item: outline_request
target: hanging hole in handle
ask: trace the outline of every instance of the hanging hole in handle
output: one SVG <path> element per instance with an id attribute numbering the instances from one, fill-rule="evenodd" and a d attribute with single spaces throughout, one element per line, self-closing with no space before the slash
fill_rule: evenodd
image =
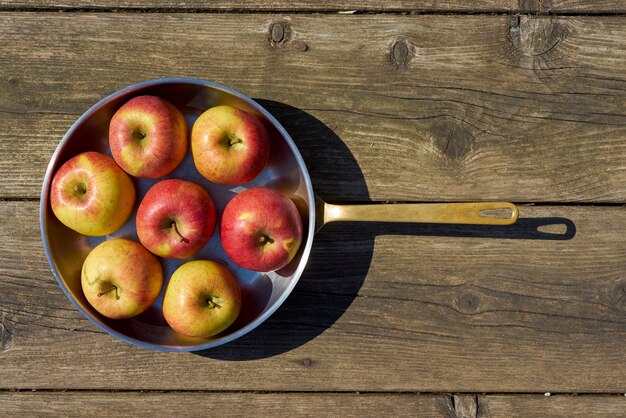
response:
<path id="1" fill-rule="evenodd" d="M 514 211 L 510 208 L 494 208 L 492 209 L 485 209 L 480 211 L 479 214 L 482 217 L 494 218 L 503 219 L 512 219 L 514 215 Z"/>
<path id="2" fill-rule="evenodd" d="M 552 223 L 550 224 L 543 224 L 537 226 L 537 231 L 544 234 L 563 235 L 567 234 L 569 229 L 567 223 Z"/>

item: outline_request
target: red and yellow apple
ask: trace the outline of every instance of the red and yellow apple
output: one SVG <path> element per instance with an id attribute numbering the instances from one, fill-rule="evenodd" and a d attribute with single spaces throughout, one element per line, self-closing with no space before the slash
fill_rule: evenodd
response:
<path id="1" fill-rule="evenodd" d="M 111 119 L 109 127 L 109 143 L 112 155 L 116 162 L 128 173 L 137 177 L 158 178 L 171 173 L 182 161 L 188 148 L 187 127 L 183 114 L 173 105 L 163 98 L 145 95 L 133 98 L 120 107 Z"/>
<path id="2" fill-rule="evenodd" d="M 303 231 L 302 221 L 295 204 L 285 195 L 273 189 L 267 188 L 252 188 L 242 192 L 229 201 L 224 210 L 222 215 L 220 232 L 222 245 L 229 257 L 238 265 L 247 269 L 264 272 L 277 270 L 287 265 L 294 257 L 302 241 Z"/>
<path id="3" fill-rule="evenodd" d="M 81 285 L 88 302 L 100 313 L 108 318 L 121 319 L 135 316 L 146 310 L 157 298 L 161 290 L 163 282 L 163 274 L 161 265 L 157 258 L 138 243 L 129 240 L 117 238 L 105 241 L 93 249 L 88 255 L 83 264 L 81 275 Z"/>
<path id="4" fill-rule="evenodd" d="M 241 184 L 252 180 L 262 171 L 268 161 L 270 143 L 269 136 L 266 128 L 257 118 L 242 110 L 229 106 L 217 106 L 207 110 L 199 116 L 192 127 L 191 140 L 191 146 L 194 163 L 199 172 L 210 181 L 221 184 Z"/>
<path id="5" fill-rule="evenodd" d="M 139 240 L 150 251 L 158 256 L 179 259 L 190 257 L 199 251 L 207 243 L 214 231 L 216 220 L 216 210 L 213 202 L 206 190 L 199 185 L 189 181 L 177 179 L 169 179 L 158 182 L 150 188 L 139 205 L 136 217 L 136 227 Z"/>
<path id="6" fill-rule="evenodd" d="M 84 235 L 99 236 L 110 234 L 122 226 L 131 215 L 135 201 L 135 188 L 131 179 L 111 158 L 103 154 L 95 152 L 84 152 L 72 158 L 63 164 L 54 175 L 51 186 L 50 195 L 51 208 L 56 217 L 66 226 Z"/>
<path id="7" fill-rule="evenodd" d="M 236 319 L 239 314 L 241 306 L 241 293 L 237 281 L 227 268 L 217 262 L 205 260 L 194 260 L 186 263 L 179 267 L 172 275 L 166 288 L 163 300 L 163 314 L 168 324 L 176 331 L 181 334 L 192 337 L 206 338 L 218 334 L 230 326 Z"/>

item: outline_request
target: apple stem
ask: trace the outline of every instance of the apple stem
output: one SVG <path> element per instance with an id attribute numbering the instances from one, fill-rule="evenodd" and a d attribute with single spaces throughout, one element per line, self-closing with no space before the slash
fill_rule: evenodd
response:
<path id="1" fill-rule="evenodd" d="M 171 226 L 174 230 L 180 237 L 181 238 L 180 242 L 190 243 L 189 242 L 189 240 L 184 237 L 179 231 L 177 227 L 176 222 L 172 222 Z"/>
<path id="2" fill-rule="evenodd" d="M 266 235 L 261 235 L 259 238 L 259 243 L 263 245 L 264 245 L 267 243 L 273 244 L 274 242 L 274 240 L 270 237 Z"/>
<path id="3" fill-rule="evenodd" d="M 140 140 L 144 139 L 146 136 L 146 134 L 140 131 L 137 131 L 131 130 L 131 135 L 132 135 L 136 138 Z"/>
<path id="4" fill-rule="evenodd" d="M 229 136 L 228 134 L 229 139 L 229 143 L 228 141 L 229 146 L 232 146 L 239 143 L 242 143 L 242 140 L 239 138 L 238 138 L 232 134 L 230 134 Z"/>
<path id="5" fill-rule="evenodd" d="M 115 290 L 116 295 L 116 299 L 119 300 L 120 298 L 120 297 L 117 290 L 118 290 L 118 287 L 114 285 L 113 284 L 110 288 L 102 292 L 97 293 L 97 297 L 101 297 L 101 296 L 110 292 L 113 290 Z"/>
<path id="6" fill-rule="evenodd" d="M 206 300 L 206 301 L 208 308 L 212 309 L 215 308 L 221 308 L 221 306 L 215 302 L 213 300 L 211 296 L 208 296 Z"/>

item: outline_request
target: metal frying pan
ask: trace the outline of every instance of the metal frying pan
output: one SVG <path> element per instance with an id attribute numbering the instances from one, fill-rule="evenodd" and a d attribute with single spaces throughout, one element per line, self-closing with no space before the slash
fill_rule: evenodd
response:
<path id="1" fill-rule="evenodd" d="M 290 294 L 304 270 L 310 254 L 314 233 L 326 223 L 338 221 L 374 221 L 452 223 L 495 225 L 513 224 L 517 219 L 518 209 L 511 203 L 484 202 L 474 203 L 338 205 L 327 204 L 315 196 L 306 166 L 295 144 L 287 132 L 267 110 L 243 94 L 222 85 L 198 79 L 171 78 L 148 81 L 125 88 L 96 103 L 73 124 L 61 141 L 51 159 L 44 178 L 40 204 L 40 224 L 44 248 L 53 273 L 63 291 L 82 314 L 106 332 L 126 342 L 149 349 L 164 351 L 192 351 L 212 348 L 233 340 L 249 332 L 268 318 Z M 108 147 L 108 124 L 115 111 L 130 98 L 146 94 L 157 95 L 170 101 L 182 111 L 190 128 L 198 116 L 207 108 L 218 105 L 230 105 L 246 110 L 260 119 L 268 129 L 272 138 L 270 156 L 267 166 L 257 178 L 246 184 L 234 187 L 214 184 L 200 176 L 194 165 L 189 151 L 184 161 L 168 178 L 183 178 L 201 184 L 211 194 L 219 214 L 235 194 L 247 188 L 265 186 L 275 188 L 291 196 L 300 203 L 306 232 L 300 250 L 290 265 L 277 272 L 259 273 L 239 268 L 226 255 L 221 247 L 218 228 L 208 243 L 193 259 L 216 259 L 227 265 L 237 278 L 242 290 L 242 308 L 239 318 L 229 329 L 214 337 L 203 339 L 186 337 L 176 333 L 165 322 L 161 310 L 161 296 L 147 311 L 136 317 L 124 320 L 112 320 L 99 315 L 87 302 L 81 289 L 80 274 L 83 261 L 91 249 L 104 240 L 113 237 L 124 237 L 137 240 L 134 214 L 121 229 L 106 237 L 91 237 L 80 235 L 61 224 L 52 213 L 49 202 L 50 185 L 54 174 L 63 163 L 76 154 L 89 150 L 110 154 Z M 149 179 L 135 179 L 139 203 L 147 190 L 159 180 Z M 162 263 L 166 280 L 185 261 L 164 259 Z M 491 216 L 487 212 L 495 209 L 508 209 L 512 215 L 506 218 Z"/>

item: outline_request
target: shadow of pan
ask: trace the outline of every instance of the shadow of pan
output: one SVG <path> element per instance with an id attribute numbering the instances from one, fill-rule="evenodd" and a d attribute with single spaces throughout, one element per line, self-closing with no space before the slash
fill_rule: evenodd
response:
<path id="1" fill-rule="evenodd" d="M 356 297 L 367 275 L 372 258 L 375 238 L 380 235 L 401 235 L 550 240 L 570 240 L 577 234 L 575 224 L 567 218 L 551 217 L 547 218 L 520 218 L 516 224 L 509 226 L 496 226 L 390 223 L 359 223 L 358 227 L 350 223 L 331 223 L 318 232 L 305 270 L 292 294 L 276 312 L 255 330 L 228 344 L 213 349 L 194 353 L 205 357 L 233 361 L 253 360 L 271 357 L 294 349 L 314 339 L 335 323 L 349 307 Z M 309 171 L 315 192 L 328 202 L 359 203 L 371 202 L 363 174 L 350 150 L 328 126 L 306 112 L 284 104 L 266 100 L 256 100 L 274 115 L 292 136 L 302 155 Z"/>

